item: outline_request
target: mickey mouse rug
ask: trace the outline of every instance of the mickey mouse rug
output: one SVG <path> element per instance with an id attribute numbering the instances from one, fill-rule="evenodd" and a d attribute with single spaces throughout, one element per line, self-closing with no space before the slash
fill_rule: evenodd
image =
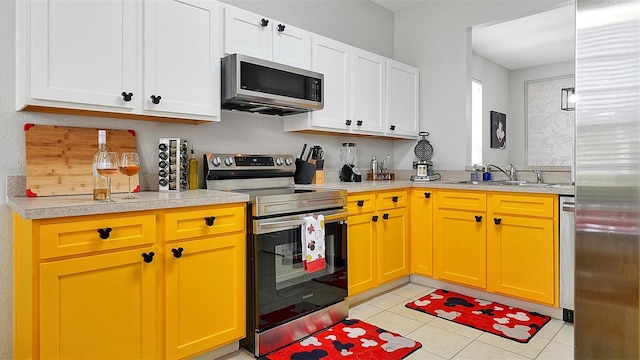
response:
<path id="1" fill-rule="evenodd" d="M 405 305 L 406 307 L 487 332 L 522 343 L 527 343 L 551 318 L 536 312 L 532 312 L 481 299 L 475 298 L 444 290 L 439 289 L 431 293 Z"/>
<path id="2" fill-rule="evenodd" d="M 258 360 L 317 360 L 340 359 L 377 360 L 382 359 L 402 359 L 423 346 L 418 342 L 356 319 L 347 319 L 333 326 L 293 344 L 266 355 L 259 357 Z"/>

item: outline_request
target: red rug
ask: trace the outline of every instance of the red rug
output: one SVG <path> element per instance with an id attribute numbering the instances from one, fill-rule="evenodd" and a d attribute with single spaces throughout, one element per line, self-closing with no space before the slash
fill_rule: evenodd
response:
<path id="1" fill-rule="evenodd" d="M 367 360 L 390 359 L 402 359 L 421 347 L 421 343 L 382 329 L 362 321 L 354 319 L 347 319 L 331 327 L 295 343 L 258 358 L 258 360 L 307 360 L 350 359 Z"/>
<path id="2" fill-rule="evenodd" d="M 404 306 L 416 310 L 480 330 L 487 332 L 522 343 L 527 343 L 551 318 L 536 312 L 532 312 L 481 299 L 475 298 L 444 290 L 439 289 Z"/>

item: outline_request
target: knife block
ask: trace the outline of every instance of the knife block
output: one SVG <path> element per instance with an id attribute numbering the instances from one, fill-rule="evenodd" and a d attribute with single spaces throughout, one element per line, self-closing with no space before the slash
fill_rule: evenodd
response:
<path id="1" fill-rule="evenodd" d="M 324 170 L 316 170 L 314 176 L 312 180 L 312 184 L 323 184 L 325 180 L 325 174 Z"/>

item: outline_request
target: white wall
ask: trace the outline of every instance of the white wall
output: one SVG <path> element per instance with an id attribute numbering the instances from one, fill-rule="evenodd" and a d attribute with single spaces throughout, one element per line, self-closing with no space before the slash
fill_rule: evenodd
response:
<path id="1" fill-rule="evenodd" d="M 15 0 L 0 0 L 0 120 L 3 126 L 0 132 L 0 230 L 0 359 L 12 358 L 13 306 L 13 246 L 12 213 L 6 202 L 6 179 L 8 175 L 25 175 L 24 133 L 23 125 L 27 123 L 123 129 L 134 129 L 137 134 L 137 147 L 141 154 L 142 172 L 155 172 L 156 148 L 159 137 L 175 136 L 187 138 L 194 146 L 200 159 L 203 152 L 282 152 L 290 154 L 298 154 L 304 142 L 323 146 L 327 159 L 326 167 L 337 169 L 340 165 L 338 154 L 339 143 L 348 139 L 358 144 L 360 167 L 365 167 L 372 154 L 382 156 L 393 152 L 393 141 L 377 139 L 283 133 L 283 119 L 267 116 L 224 113 L 221 123 L 197 126 L 138 121 L 20 112 L 14 112 L 15 94 Z M 366 1 L 349 2 L 301 1 L 284 1 L 253 1 L 231 2 L 235 5 L 270 16 L 283 21 L 367 50 L 391 57 L 393 53 L 393 14 L 373 3 Z M 337 180 L 337 172 L 326 176 Z"/>
<path id="2" fill-rule="evenodd" d="M 510 113 L 509 104 L 510 91 L 509 86 L 509 70 L 485 58 L 474 53 L 472 64 L 472 78 L 482 82 L 482 134 L 483 164 L 494 164 L 502 167 L 510 162 L 510 151 L 514 148 L 522 145 L 512 141 L 511 132 L 514 121 L 511 117 Z M 490 125 L 490 111 L 495 111 L 506 114 L 506 145 L 505 149 L 496 149 L 490 147 L 491 140 Z"/>
<path id="3" fill-rule="evenodd" d="M 526 113 L 525 94 L 525 82 L 532 80 L 542 79 L 575 74 L 575 68 L 574 62 L 564 62 L 560 63 L 517 70 L 510 71 L 510 87 L 511 93 L 510 104 L 511 116 L 514 125 L 520 127 L 516 129 L 517 138 L 511 138 L 523 145 L 510 150 L 511 160 L 516 164 L 526 164 L 526 143 L 525 130 L 526 124 L 525 117 Z M 509 137 L 513 136 L 510 133 Z"/>
<path id="4" fill-rule="evenodd" d="M 395 14 L 395 59 L 420 68 L 420 129 L 430 132 L 430 141 L 434 147 L 434 169 L 462 169 L 468 162 L 470 132 L 467 102 L 470 92 L 471 75 L 470 70 L 470 26 L 509 20 L 565 5 L 572 1 L 560 0 L 539 1 L 534 0 L 510 1 L 506 0 L 488 1 L 461 0 L 457 1 L 435 0 L 419 4 Z M 413 159 L 412 144 L 396 142 L 395 148 L 396 164 L 403 168 L 409 167 Z M 508 132 L 508 147 L 515 142 L 513 127 Z"/>

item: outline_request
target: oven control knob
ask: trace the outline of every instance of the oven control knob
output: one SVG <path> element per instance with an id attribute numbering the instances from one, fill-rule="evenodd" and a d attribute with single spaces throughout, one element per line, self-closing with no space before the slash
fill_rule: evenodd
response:
<path id="1" fill-rule="evenodd" d="M 220 166 L 221 162 L 221 161 L 220 157 L 215 157 L 212 159 L 212 163 L 215 167 Z"/>
<path id="2" fill-rule="evenodd" d="M 233 165 L 233 159 L 232 157 L 228 157 L 224 159 L 224 161 L 225 165 L 229 166 Z"/>
<path id="3" fill-rule="evenodd" d="M 291 166 L 292 164 L 292 160 L 291 158 L 287 158 L 285 159 L 285 163 L 287 166 Z"/>
<path id="4" fill-rule="evenodd" d="M 282 158 L 277 158 L 275 161 L 276 165 L 281 166 L 283 162 Z"/>

